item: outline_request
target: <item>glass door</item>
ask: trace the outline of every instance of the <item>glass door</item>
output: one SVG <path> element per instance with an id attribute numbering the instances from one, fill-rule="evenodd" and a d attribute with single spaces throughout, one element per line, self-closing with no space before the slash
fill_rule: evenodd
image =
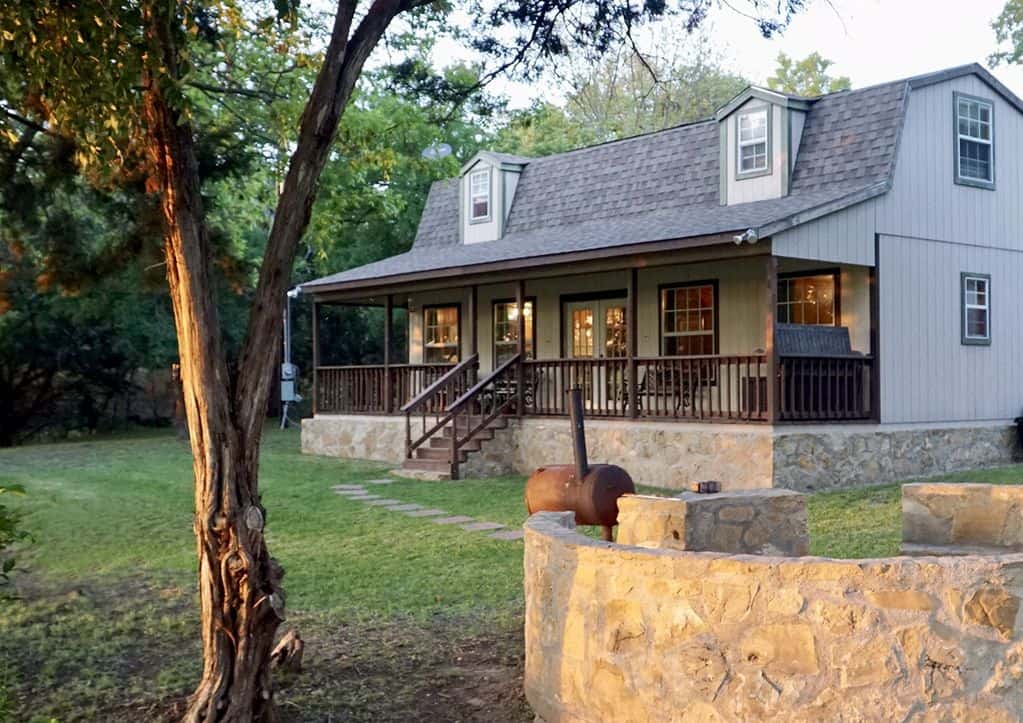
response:
<path id="1" fill-rule="evenodd" d="M 566 303 L 564 307 L 565 357 L 571 360 L 623 359 L 627 353 L 626 299 L 596 299 Z M 571 365 L 562 376 L 564 391 L 577 384 L 583 389 L 585 406 L 589 410 L 606 411 L 623 402 L 624 378 L 624 364 L 589 364 Z"/>

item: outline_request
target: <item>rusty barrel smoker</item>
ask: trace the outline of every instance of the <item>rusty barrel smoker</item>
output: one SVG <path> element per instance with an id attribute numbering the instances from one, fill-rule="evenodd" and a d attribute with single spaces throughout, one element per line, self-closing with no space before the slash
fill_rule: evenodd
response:
<path id="1" fill-rule="evenodd" d="M 581 388 L 570 389 L 570 410 L 575 464 L 550 465 L 536 470 L 526 482 L 526 506 L 529 514 L 541 511 L 573 511 L 577 525 L 602 525 L 604 540 L 612 540 L 612 527 L 617 524 L 618 509 L 617 501 L 623 494 L 635 494 L 635 486 L 629 474 L 619 466 L 607 464 L 589 465 L 587 460 Z"/>

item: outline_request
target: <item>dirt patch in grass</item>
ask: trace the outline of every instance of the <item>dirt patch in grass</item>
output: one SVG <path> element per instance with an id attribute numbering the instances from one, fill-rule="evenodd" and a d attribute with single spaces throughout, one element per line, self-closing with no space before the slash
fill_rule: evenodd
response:
<path id="1" fill-rule="evenodd" d="M 177 587 L 139 580 L 61 588 L 21 577 L 21 600 L 0 606 L 0 720 L 121 721 L 169 721 L 179 719 L 200 667 L 194 595 Z M 332 615 L 294 612 L 286 625 L 297 627 L 307 643 L 302 674 L 277 676 L 278 700 L 284 721 L 528 721 L 532 719 L 522 693 L 522 655 L 521 616 L 500 621 L 442 617 L 351 622 Z"/>

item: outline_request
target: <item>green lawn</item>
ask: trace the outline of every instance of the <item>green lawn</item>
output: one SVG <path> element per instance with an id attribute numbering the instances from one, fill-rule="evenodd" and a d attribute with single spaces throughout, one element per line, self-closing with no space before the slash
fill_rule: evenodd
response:
<path id="1" fill-rule="evenodd" d="M 309 643 L 307 673 L 282 685 L 282 711 L 289 720 L 426 720 L 458 709 L 463 720 L 529 720 L 519 692 L 522 546 L 353 502 L 331 492 L 330 485 L 361 482 L 386 475 L 388 466 L 300 455 L 297 432 L 270 430 L 263 447 L 261 479 L 271 552 L 285 565 L 290 618 Z M 22 483 L 30 494 L 15 503 L 27 513 L 25 523 L 36 543 L 20 557 L 26 570 L 17 575 L 23 600 L 0 605 L 0 720 L 52 716 L 64 720 L 130 720 L 174 715 L 197 675 L 198 649 L 194 619 L 191 466 L 187 446 L 163 432 L 0 450 L 0 482 Z M 813 553 L 839 557 L 869 557 L 896 554 L 900 532 L 898 485 L 814 495 L 808 500 Z M 453 482 L 400 481 L 371 489 L 377 494 L 518 527 L 524 521 L 523 477 Z M 1023 467 L 955 475 L 954 479 L 1014 483 L 1023 478 Z M 409 705 L 421 713 L 410 719 Z"/>

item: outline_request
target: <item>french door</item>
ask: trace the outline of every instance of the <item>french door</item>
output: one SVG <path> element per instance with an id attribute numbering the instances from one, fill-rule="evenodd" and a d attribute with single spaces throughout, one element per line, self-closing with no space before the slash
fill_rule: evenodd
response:
<path id="1" fill-rule="evenodd" d="M 604 359 L 624 359 L 627 355 L 626 298 L 610 298 L 568 302 L 564 304 L 563 314 L 564 344 L 565 359 L 584 361 Z M 584 403 L 588 410 L 607 410 L 625 402 L 625 365 L 623 361 L 618 363 L 583 363 L 571 368 L 562 380 L 565 389 L 578 385 L 583 389 Z"/>

